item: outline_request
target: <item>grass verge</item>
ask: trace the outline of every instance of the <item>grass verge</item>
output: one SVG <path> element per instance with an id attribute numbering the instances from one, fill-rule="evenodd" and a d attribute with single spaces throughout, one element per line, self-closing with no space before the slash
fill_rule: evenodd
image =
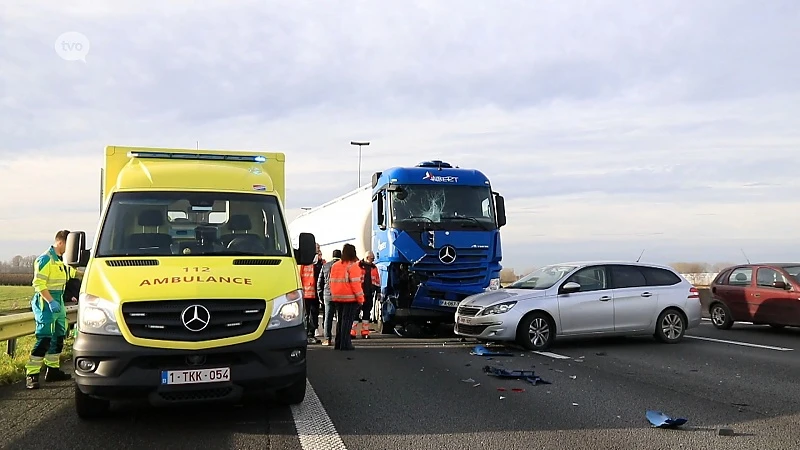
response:
<path id="1" fill-rule="evenodd" d="M 30 310 L 30 302 L 34 292 L 33 286 L 12 286 L 0 285 L 0 312 L 25 309 Z"/>
<path id="2" fill-rule="evenodd" d="M 25 373 L 24 366 L 35 343 L 35 336 L 26 336 L 21 338 L 17 339 L 15 357 L 11 358 L 6 351 L 8 343 L 4 341 L 0 342 L 0 351 L 3 351 L 0 355 L 0 386 L 11 384 L 19 381 L 25 378 Z M 61 363 L 62 367 L 72 360 L 72 344 L 74 340 L 71 332 L 65 341 L 64 348 L 61 357 Z M 43 367 L 42 373 L 45 371 Z"/>

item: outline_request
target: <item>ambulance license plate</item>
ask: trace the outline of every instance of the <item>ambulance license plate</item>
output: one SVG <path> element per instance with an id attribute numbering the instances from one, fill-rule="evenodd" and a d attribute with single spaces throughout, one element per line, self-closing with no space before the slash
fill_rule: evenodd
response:
<path id="1" fill-rule="evenodd" d="M 440 306 L 448 307 L 457 308 L 459 304 L 459 301 L 454 301 L 440 300 L 439 302 Z"/>
<path id="2" fill-rule="evenodd" d="M 168 385 L 210 383 L 230 381 L 230 368 L 216 368 L 212 369 L 194 369 L 171 371 L 161 371 L 161 385 Z"/>

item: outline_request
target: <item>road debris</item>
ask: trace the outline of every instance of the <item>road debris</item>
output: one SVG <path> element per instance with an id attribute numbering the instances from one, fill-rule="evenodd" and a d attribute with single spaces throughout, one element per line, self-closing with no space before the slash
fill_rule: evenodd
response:
<path id="1" fill-rule="evenodd" d="M 736 434 L 734 430 L 732 429 L 726 428 L 722 428 L 718 430 L 718 435 L 721 436 L 735 436 Z"/>
<path id="2" fill-rule="evenodd" d="M 534 385 L 543 384 L 552 384 L 549 382 L 544 380 L 540 377 L 536 375 L 534 371 L 530 370 L 511 370 L 498 367 L 487 366 L 483 368 L 484 373 L 500 378 L 507 378 L 522 379 Z"/>
<path id="3" fill-rule="evenodd" d="M 649 410 L 645 413 L 647 418 L 654 427 L 663 428 L 675 428 L 680 426 L 688 422 L 688 419 L 684 418 L 672 418 L 660 411 Z"/>
<path id="4" fill-rule="evenodd" d="M 476 345 L 470 353 L 471 355 L 482 356 L 514 356 L 514 354 L 509 352 L 493 351 L 489 349 L 483 345 Z"/>
<path id="5" fill-rule="evenodd" d="M 471 378 L 469 378 L 467 379 L 460 380 L 463 382 L 468 383 L 475 383 L 475 380 Z"/>

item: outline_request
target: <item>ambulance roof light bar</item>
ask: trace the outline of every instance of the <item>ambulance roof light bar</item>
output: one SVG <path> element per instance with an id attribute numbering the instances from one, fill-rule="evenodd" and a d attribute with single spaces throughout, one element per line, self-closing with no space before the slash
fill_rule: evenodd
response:
<path id="1" fill-rule="evenodd" d="M 262 155 L 254 155 L 252 156 L 242 155 L 206 154 L 192 153 L 155 152 L 149 151 L 132 151 L 128 153 L 128 158 L 172 159 L 193 160 L 237 161 L 262 163 L 266 161 L 266 157 Z"/>

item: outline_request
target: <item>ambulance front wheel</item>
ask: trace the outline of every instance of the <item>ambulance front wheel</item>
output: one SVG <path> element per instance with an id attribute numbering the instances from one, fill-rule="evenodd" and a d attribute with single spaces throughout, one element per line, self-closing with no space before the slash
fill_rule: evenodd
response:
<path id="1" fill-rule="evenodd" d="M 106 415 L 110 408 L 110 401 L 95 398 L 83 393 L 78 386 L 74 386 L 75 396 L 75 405 L 77 415 L 82 419 L 93 419 L 102 417 Z"/>

